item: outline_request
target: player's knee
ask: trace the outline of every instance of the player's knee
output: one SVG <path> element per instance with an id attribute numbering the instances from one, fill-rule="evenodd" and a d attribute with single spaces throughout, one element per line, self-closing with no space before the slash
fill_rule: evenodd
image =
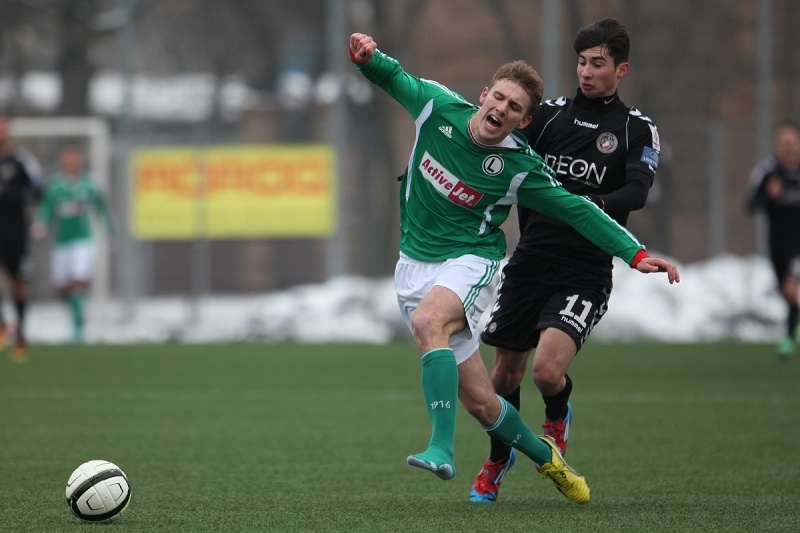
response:
<path id="1" fill-rule="evenodd" d="M 521 370 L 509 368 L 504 366 L 495 366 L 492 372 L 491 379 L 495 390 L 499 395 L 504 396 L 514 391 L 520 384 L 524 377 L 524 369 Z"/>
<path id="2" fill-rule="evenodd" d="M 553 365 L 535 365 L 533 371 L 533 380 L 539 390 L 547 390 L 557 388 L 561 383 L 564 378 L 563 373 Z"/>
<path id="3" fill-rule="evenodd" d="M 418 309 L 412 316 L 411 321 L 411 327 L 412 333 L 417 343 L 424 343 L 431 338 L 435 336 L 437 332 L 441 330 L 441 324 L 436 320 L 435 315 L 422 309 Z"/>
<path id="4" fill-rule="evenodd" d="M 515 390 L 522 382 L 525 376 L 527 364 L 527 353 L 498 348 L 495 353 L 494 362 L 491 375 L 491 379 L 496 392 L 502 396 L 509 394 Z"/>
<path id="5" fill-rule="evenodd" d="M 798 291 L 800 288 L 800 284 L 797 279 L 792 278 L 788 278 L 784 280 L 781 286 L 781 291 L 784 298 L 790 305 L 798 305 Z"/>
<path id="6" fill-rule="evenodd" d="M 418 310 L 414 312 L 411 318 L 411 330 L 415 337 L 419 335 L 424 335 L 430 328 L 431 321 L 428 315 L 424 311 Z"/>

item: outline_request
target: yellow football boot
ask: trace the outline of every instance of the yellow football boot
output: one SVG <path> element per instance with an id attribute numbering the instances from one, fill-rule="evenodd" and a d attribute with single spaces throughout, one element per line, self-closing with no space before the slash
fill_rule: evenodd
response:
<path id="1" fill-rule="evenodd" d="M 590 502 L 590 490 L 583 476 L 571 468 L 564 460 L 553 438 L 547 435 L 543 435 L 538 437 L 551 448 L 552 452 L 551 462 L 545 463 L 538 468 L 543 476 L 552 480 L 559 491 L 572 501 L 579 504 L 584 504 Z"/>

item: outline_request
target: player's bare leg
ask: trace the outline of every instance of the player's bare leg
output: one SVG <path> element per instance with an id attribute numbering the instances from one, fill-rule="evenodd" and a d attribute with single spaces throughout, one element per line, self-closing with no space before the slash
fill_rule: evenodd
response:
<path id="1" fill-rule="evenodd" d="M 420 303 L 411 319 L 411 328 L 418 349 L 422 357 L 422 388 L 431 425 L 431 437 L 426 451 L 408 456 L 407 461 L 409 465 L 428 470 L 441 479 L 448 480 L 455 476 L 454 449 L 455 428 L 459 385 L 459 373 L 453 351 L 449 345 L 449 340 L 452 335 L 466 327 L 466 319 L 460 299 L 452 290 L 436 285 Z"/>

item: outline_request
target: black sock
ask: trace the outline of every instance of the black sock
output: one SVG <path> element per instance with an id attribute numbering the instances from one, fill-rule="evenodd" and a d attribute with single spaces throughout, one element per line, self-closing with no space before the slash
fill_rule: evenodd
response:
<path id="1" fill-rule="evenodd" d="M 568 410 L 567 406 L 572 389 L 572 382 L 569 376 L 565 374 L 566 383 L 563 389 L 555 395 L 549 396 L 541 395 L 545 403 L 545 414 L 547 419 L 552 420 L 557 420 L 566 417 Z"/>
<path id="2" fill-rule="evenodd" d="M 24 330 L 25 318 L 27 303 L 26 301 L 18 299 L 14 299 L 14 305 L 18 319 L 18 335 L 24 340 Z"/>
<path id="3" fill-rule="evenodd" d="M 800 315 L 800 308 L 796 305 L 790 305 L 787 320 L 787 337 L 794 339 L 796 329 Z"/>
<path id="4" fill-rule="evenodd" d="M 494 462 L 504 461 L 509 455 L 512 447 L 505 443 L 491 436 L 491 445 L 489 459 Z M 520 400 L 520 392 L 521 388 L 519 386 L 508 395 L 502 397 L 519 411 L 521 405 Z"/>

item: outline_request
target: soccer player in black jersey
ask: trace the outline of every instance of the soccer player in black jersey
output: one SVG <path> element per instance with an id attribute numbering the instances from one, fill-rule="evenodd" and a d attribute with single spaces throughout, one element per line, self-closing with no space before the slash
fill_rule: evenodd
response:
<path id="1" fill-rule="evenodd" d="M 520 386 L 533 348 L 533 379 L 545 402 L 544 433 L 553 437 L 562 453 L 566 452 L 572 409 L 569 399 L 573 384 L 566 371 L 594 327 L 606 311 L 612 287 L 612 257 L 586 240 L 569 226 L 537 212 L 519 208 L 520 241 L 502 274 L 497 301 L 480 339 L 496 348 L 491 379 L 498 394 L 520 409 Z M 577 71 L 579 87 L 574 98 L 563 97 L 541 103 L 524 132 L 534 150 L 554 169 L 560 182 L 570 191 L 587 197 L 623 226 L 631 211 L 644 207 L 658 165 L 660 148 L 656 125 L 639 111 L 622 103 L 616 89 L 629 70 L 630 37 L 627 28 L 619 21 L 606 18 L 584 27 L 577 33 L 573 45 L 578 58 Z M 475 502 L 495 501 L 504 474 L 515 462 L 513 448 L 492 438 L 490 456 L 473 484 L 470 499 Z"/>
<path id="2" fill-rule="evenodd" d="M 16 146 L 12 137 L 9 117 L 0 114 L 0 269 L 7 279 L 9 283 L 13 304 L 17 317 L 17 325 L 13 332 L 0 312 L 0 342 L 4 348 L 13 333 L 14 344 L 11 354 L 12 360 L 19 362 L 27 361 L 27 344 L 25 334 L 25 317 L 29 298 L 28 283 L 29 266 L 28 261 L 31 209 L 41 194 L 41 172 L 37 161 L 29 152 Z"/>
<path id="3" fill-rule="evenodd" d="M 751 173 L 748 198 L 748 207 L 751 211 L 762 210 L 766 213 L 768 224 L 768 241 L 770 258 L 781 293 L 788 306 L 785 337 L 778 345 L 778 356 L 785 361 L 793 354 L 796 330 L 800 313 L 798 305 L 797 283 L 800 258 L 800 125 L 792 121 L 786 120 L 777 124 L 774 130 L 773 154 L 757 164 Z"/>

